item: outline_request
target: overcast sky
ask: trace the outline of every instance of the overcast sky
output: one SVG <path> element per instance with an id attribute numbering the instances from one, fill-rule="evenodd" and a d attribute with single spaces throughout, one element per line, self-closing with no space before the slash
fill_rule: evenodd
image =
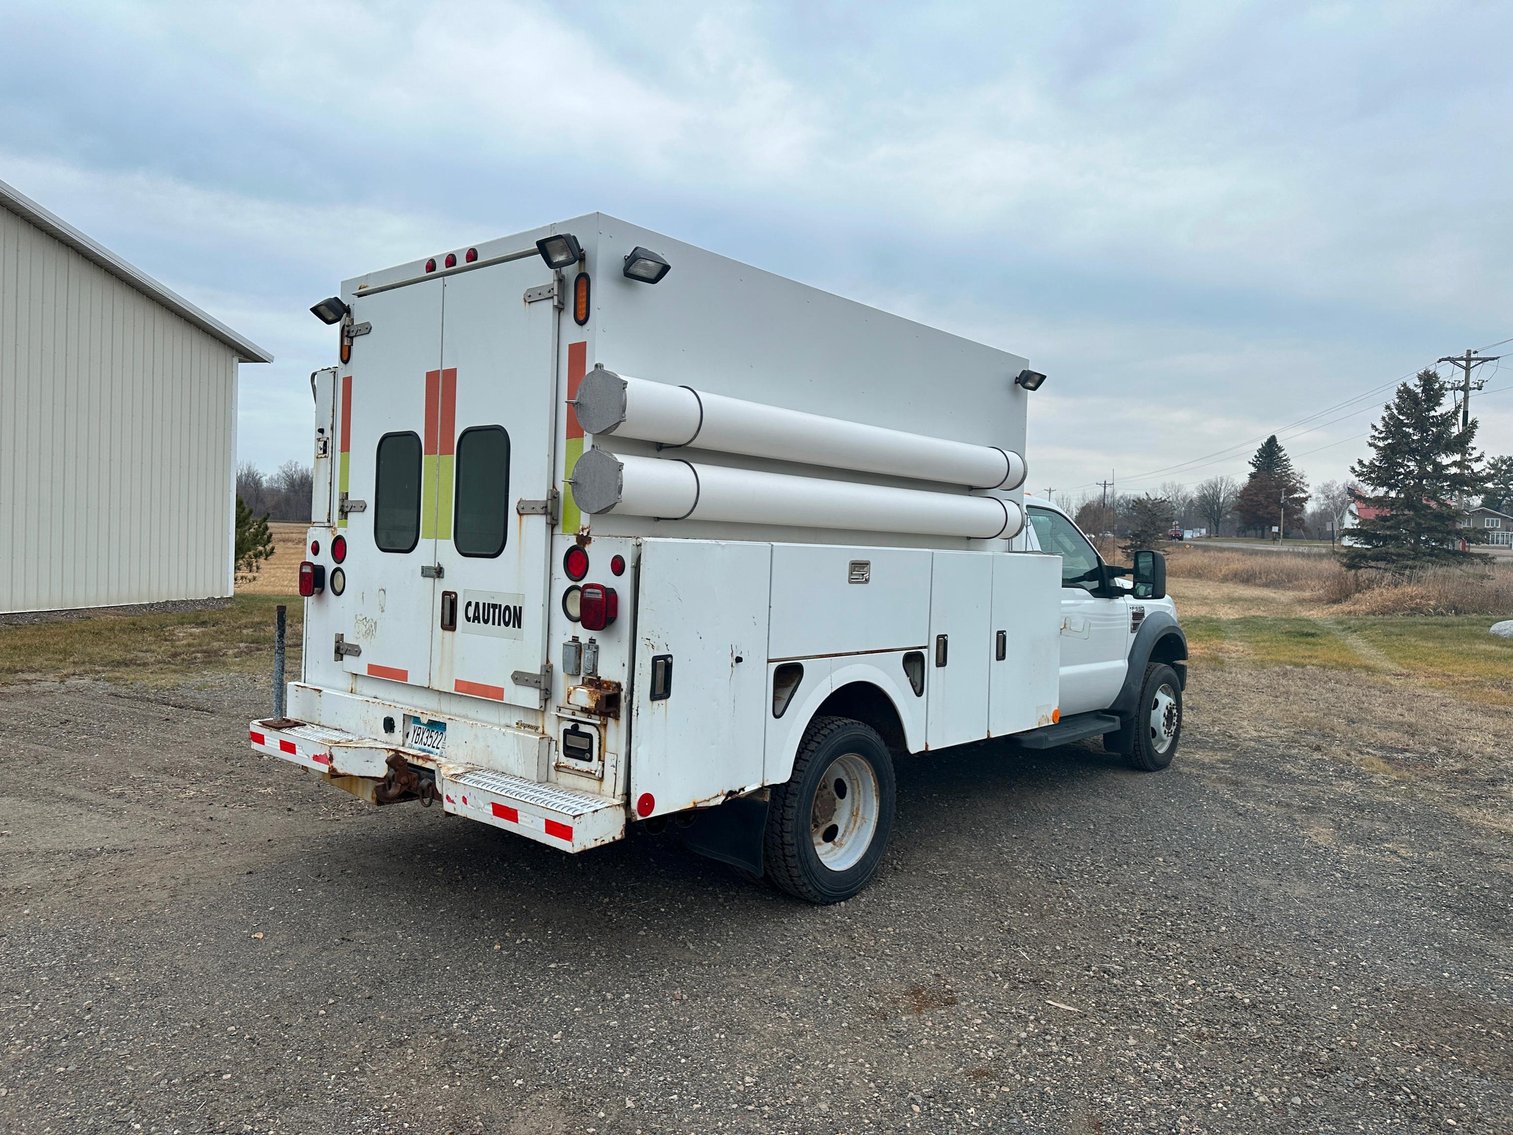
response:
<path id="1" fill-rule="evenodd" d="M 275 364 L 242 368 L 239 455 L 266 469 L 309 456 L 309 372 L 334 362 L 334 336 L 306 311 L 348 276 L 598 209 L 781 274 L 1017 352 L 1051 377 L 1032 402 L 1028 455 L 1032 488 L 1077 498 L 1113 471 L 1121 492 L 1244 472 L 1256 444 L 1275 431 L 1312 483 L 1343 478 L 1394 383 L 1440 356 L 1513 337 L 1513 158 L 1507 145 L 1513 79 L 1498 49 L 1513 37 L 1513 6 L 1499 3 L 830 4 L 508 3 L 91 4 L 0 0 L 0 177 L 276 355 Z M 1513 453 L 1513 343 L 1473 405 L 1488 453 Z"/>

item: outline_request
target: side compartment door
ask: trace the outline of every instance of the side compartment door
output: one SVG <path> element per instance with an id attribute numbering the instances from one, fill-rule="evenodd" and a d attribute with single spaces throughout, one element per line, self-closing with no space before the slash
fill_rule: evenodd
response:
<path id="1" fill-rule="evenodd" d="M 988 730 L 989 656 L 986 628 L 990 611 L 993 556 L 972 552 L 937 552 L 932 555 L 932 565 L 929 646 L 926 653 L 927 685 L 927 744 L 934 749 L 984 739 Z"/>
<path id="2" fill-rule="evenodd" d="M 343 655 L 342 666 L 352 674 L 424 686 L 430 676 L 431 614 L 435 600 L 435 539 L 422 532 L 422 516 L 434 499 L 434 487 L 422 478 L 428 374 L 435 374 L 440 366 L 442 285 L 438 280 L 417 283 L 368 297 L 351 299 L 354 320 L 371 323 L 371 332 L 355 339 L 351 364 L 339 370 L 337 397 L 338 433 L 337 492 L 363 504 L 362 510 L 336 516 L 338 537 L 345 537 L 344 592 L 338 597 L 328 585 L 326 601 L 340 605 L 344 642 L 361 650 Z M 330 650 L 333 644 L 309 644 L 308 650 Z"/>
<path id="3" fill-rule="evenodd" d="M 1055 556 L 1026 553 L 1003 553 L 993 558 L 989 723 L 989 732 L 996 737 L 1051 724 L 1051 712 L 1057 707 L 1059 694 L 1060 562 Z"/>
<path id="4" fill-rule="evenodd" d="M 527 300 L 527 292 L 553 280 L 535 257 L 445 278 L 441 368 L 437 380 L 434 429 L 429 429 L 425 460 L 437 486 L 435 513 L 425 519 L 442 573 L 428 636 L 433 641 L 430 685 L 437 689 L 538 711 L 549 687 L 531 684 L 546 672 L 546 619 L 550 518 L 545 512 L 519 512 L 520 501 L 546 502 L 552 485 L 553 404 L 557 388 L 554 331 L 558 313 L 551 299 Z"/>
<path id="5" fill-rule="evenodd" d="M 734 790 L 759 787 L 763 781 L 771 561 L 771 545 L 739 542 L 647 540 L 642 545 L 636 610 L 629 802 L 641 818 L 684 809 Z"/>

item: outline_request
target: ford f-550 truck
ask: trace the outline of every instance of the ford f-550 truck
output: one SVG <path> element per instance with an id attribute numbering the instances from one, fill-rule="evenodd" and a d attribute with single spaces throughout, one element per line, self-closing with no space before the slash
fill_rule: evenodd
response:
<path id="1" fill-rule="evenodd" d="M 802 285 L 597 213 L 358 277 L 311 310 L 338 330 L 340 366 L 315 374 L 313 521 L 299 578 L 305 600 L 302 675 L 287 688 L 287 716 L 250 723 L 251 744 L 378 805 L 415 801 L 574 853 L 623 838 L 631 824 L 679 820 L 694 848 L 757 872 L 797 897 L 825 904 L 855 895 L 876 873 L 893 824 L 896 758 L 993 738 L 1037 748 L 1095 736 L 1145 770 L 1166 767 L 1179 745 L 1186 652 L 1157 552 L 1137 552 L 1133 570 L 1108 566 L 1062 511 L 1024 496 L 1026 408 L 1041 380 L 1025 359 Z"/>

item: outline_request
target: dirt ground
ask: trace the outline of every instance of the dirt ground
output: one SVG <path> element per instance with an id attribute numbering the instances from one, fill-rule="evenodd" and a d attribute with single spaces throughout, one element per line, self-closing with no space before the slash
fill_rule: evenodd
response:
<path id="1" fill-rule="evenodd" d="M 1170 771 L 1143 776 L 1090 746 L 1032 755 L 987 745 L 901 764 L 899 818 L 882 877 L 862 897 L 826 910 L 799 905 L 650 835 L 575 857 L 411 805 L 376 810 L 247 748 L 245 722 L 268 711 L 266 682 L 211 672 L 182 687 L 42 682 L 0 689 L 6 720 L 0 889 L 0 1130 L 15 1132 L 1038 1132 L 1506 1132 L 1513 1109 L 1513 860 L 1507 751 L 1513 713 L 1481 708 L 1454 733 L 1431 726 L 1455 706 L 1376 675 L 1227 666 L 1194 670 L 1183 751 Z"/>

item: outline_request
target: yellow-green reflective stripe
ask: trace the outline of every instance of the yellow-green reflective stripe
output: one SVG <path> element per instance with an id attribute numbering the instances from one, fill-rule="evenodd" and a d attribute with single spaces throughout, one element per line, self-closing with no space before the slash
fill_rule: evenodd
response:
<path id="1" fill-rule="evenodd" d="M 573 495 L 570 483 L 572 472 L 584 449 L 584 438 L 580 437 L 566 439 L 564 464 L 565 468 L 564 482 L 562 488 L 562 500 L 560 530 L 570 534 L 576 534 L 581 527 L 582 517 Z"/>

